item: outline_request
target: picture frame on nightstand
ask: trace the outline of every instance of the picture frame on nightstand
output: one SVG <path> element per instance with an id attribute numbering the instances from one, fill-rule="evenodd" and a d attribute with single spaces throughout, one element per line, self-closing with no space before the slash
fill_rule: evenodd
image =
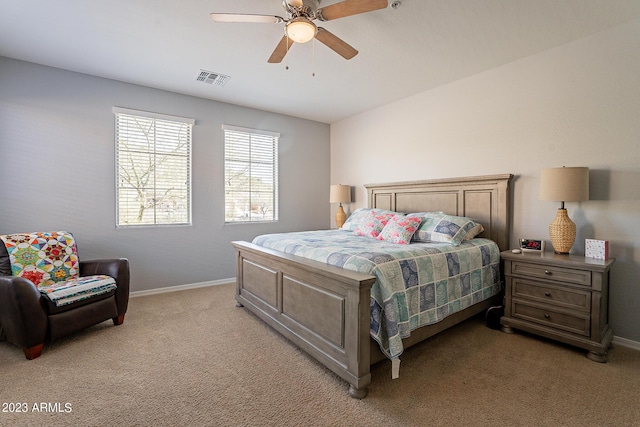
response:
<path id="1" fill-rule="evenodd" d="M 585 257 L 590 258 L 603 260 L 607 260 L 609 257 L 609 241 L 605 240 L 585 239 Z"/>

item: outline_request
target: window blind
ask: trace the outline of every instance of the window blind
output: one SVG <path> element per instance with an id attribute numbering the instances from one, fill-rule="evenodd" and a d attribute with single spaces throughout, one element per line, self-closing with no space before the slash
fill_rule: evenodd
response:
<path id="1" fill-rule="evenodd" d="M 224 125 L 225 165 L 225 222 L 253 222 L 278 221 L 278 145 L 279 133 Z"/>
<path id="2" fill-rule="evenodd" d="M 114 107 L 115 119 L 116 159 L 116 196 L 117 226 L 158 225 L 191 225 L 191 159 L 192 127 L 195 121 L 191 119 Z"/>

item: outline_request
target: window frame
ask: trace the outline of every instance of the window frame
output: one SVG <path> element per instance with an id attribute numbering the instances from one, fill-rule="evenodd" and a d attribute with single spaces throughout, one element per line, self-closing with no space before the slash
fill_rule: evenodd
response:
<path id="1" fill-rule="evenodd" d="M 224 191 L 224 224 L 251 224 L 274 223 L 279 222 L 279 143 L 280 133 L 276 132 L 242 127 L 232 125 L 222 124 L 223 138 L 223 154 L 224 164 L 223 169 Z M 232 142 L 228 137 L 228 133 L 237 135 L 242 134 L 248 136 L 249 140 L 249 153 L 251 153 L 251 141 L 253 137 L 262 138 L 271 138 L 271 146 L 272 158 L 270 174 L 273 184 L 271 195 L 271 200 L 273 208 L 272 218 L 264 219 L 251 216 L 252 209 L 249 207 L 249 216 L 247 220 L 238 219 L 232 220 L 227 216 L 228 208 L 228 193 L 229 189 L 227 179 L 228 163 L 230 160 L 227 156 L 227 147 Z M 249 154 L 248 166 L 250 173 L 253 169 L 252 166 L 255 162 L 251 160 L 251 154 Z M 249 206 L 251 207 L 254 193 L 250 187 L 249 192 Z M 249 176 L 249 185 L 253 182 Z M 237 158 L 234 162 L 238 163 Z"/>
<path id="2" fill-rule="evenodd" d="M 177 226 L 192 226 L 192 189 L 193 185 L 192 172 L 193 130 L 194 119 L 120 107 L 113 107 L 114 119 L 115 173 L 115 214 L 116 228 L 172 227 Z M 124 150 L 120 141 L 120 115 L 130 116 L 146 120 L 153 119 L 154 130 L 158 120 L 167 123 L 177 129 L 181 126 L 187 125 L 186 134 L 187 134 L 186 155 L 181 153 L 178 158 L 183 157 L 185 161 L 179 163 L 178 169 L 182 167 L 186 170 L 186 183 L 180 186 L 179 191 L 185 192 L 186 202 L 186 221 L 168 222 L 158 218 L 159 209 L 156 204 L 157 198 L 153 197 L 153 222 L 135 223 L 128 223 L 122 222 L 120 208 L 122 201 L 121 194 L 125 187 L 121 185 L 121 165 L 119 153 L 123 151 L 131 152 L 134 150 Z M 141 152 L 154 156 L 158 155 L 158 135 L 153 136 L 153 149 Z M 159 187 L 155 179 L 152 187 L 155 193 Z M 157 165 L 155 157 L 152 165 L 155 169 Z M 179 137 L 175 139 L 179 144 Z M 166 210 L 160 212 L 167 214 Z"/>

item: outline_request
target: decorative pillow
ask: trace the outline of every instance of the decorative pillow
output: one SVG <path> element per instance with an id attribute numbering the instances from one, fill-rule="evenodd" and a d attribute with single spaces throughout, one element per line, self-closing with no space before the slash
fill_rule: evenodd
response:
<path id="1" fill-rule="evenodd" d="M 358 208 L 349 216 L 341 228 L 343 230 L 349 231 L 353 231 L 364 221 L 368 219 L 369 213 L 373 212 L 378 213 L 385 214 L 396 214 L 395 212 L 387 210 L 372 208 Z"/>
<path id="2" fill-rule="evenodd" d="M 424 218 L 429 216 L 442 215 L 446 214 L 442 211 L 429 211 L 431 212 L 426 212 L 410 213 L 406 215 L 409 217 L 415 217 Z"/>
<path id="3" fill-rule="evenodd" d="M 391 218 L 392 218 L 397 214 L 391 213 L 378 213 L 370 210 L 353 231 L 353 234 L 363 236 L 377 238 L 380 233 Z"/>
<path id="4" fill-rule="evenodd" d="M 70 280 L 78 277 L 79 269 L 79 263 L 75 241 L 71 233 L 63 231 L 56 232 L 44 232 L 24 233 L 0 236 L 7 250 L 11 264 L 12 274 L 30 280 L 38 287 L 51 285 L 57 282 Z"/>
<path id="5" fill-rule="evenodd" d="M 380 240 L 384 240 L 392 243 L 405 244 L 409 244 L 414 234 L 422 222 L 422 218 L 415 216 L 411 217 L 407 216 L 393 216 L 387 223 L 382 230 L 377 238 Z"/>
<path id="6" fill-rule="evenodd" d="M 429 214 L 425 216 L 423 221 L 414 235 L 414 241 L 423 242 L 438 242 L 449 243 L 455 246 L 459 245 L 463 240 L 467 240 L 472 238 L 484 231 L 482 225 L 469 218 L 442 214 Z"/>

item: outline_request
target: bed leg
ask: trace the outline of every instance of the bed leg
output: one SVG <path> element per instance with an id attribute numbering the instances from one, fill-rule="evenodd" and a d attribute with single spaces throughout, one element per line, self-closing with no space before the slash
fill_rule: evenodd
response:
<path id="1" fill-rule="evenodd" d="M 368 387 L 362 388 L 363 389 L 358 389 L 352 385 L 350 385 L 349 388 L 349 396 L 355 399 L 362 399 L 366 397 L 368 393 Z"/>

